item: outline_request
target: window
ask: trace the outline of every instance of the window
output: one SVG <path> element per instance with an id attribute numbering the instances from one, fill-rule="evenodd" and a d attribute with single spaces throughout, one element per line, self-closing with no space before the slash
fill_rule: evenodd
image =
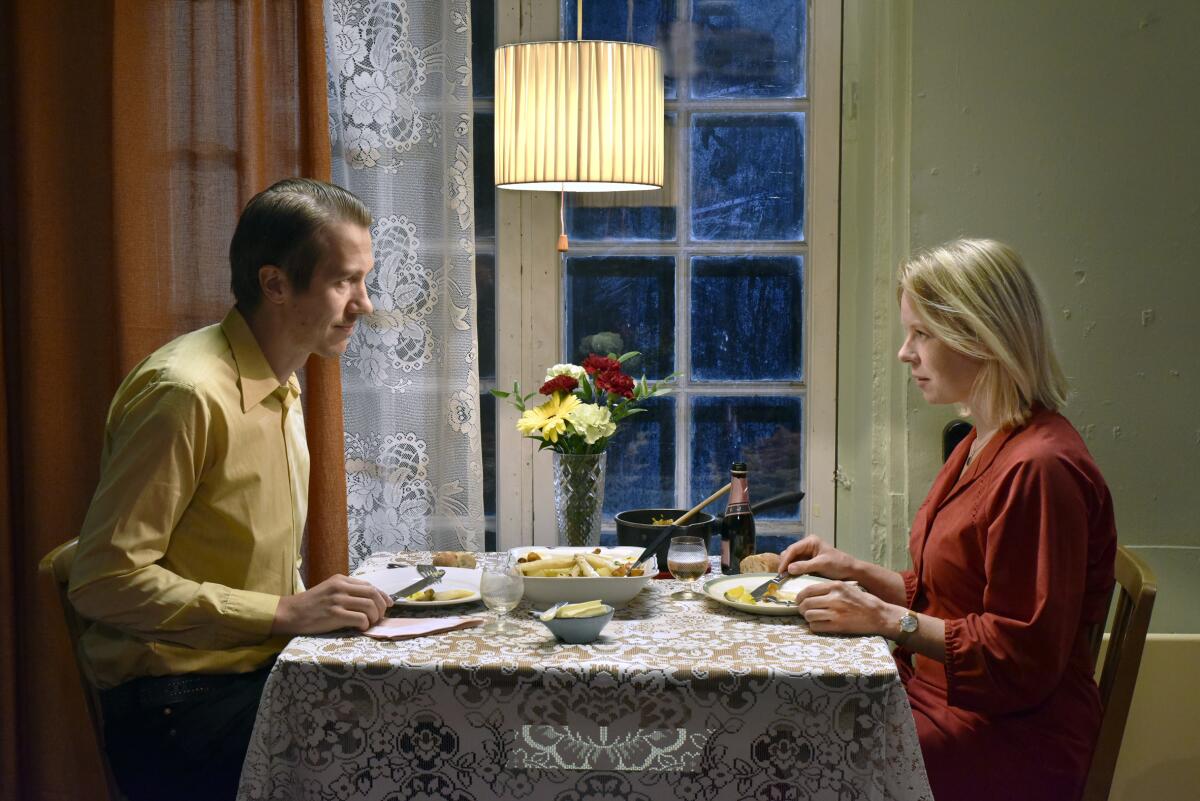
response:
<path id="1" fill-rule="evenodd" d="M 821 4 L 822 18 L 796 0 L 586 0 L 583 37 L 652 43 L 663 51 L 666 74 L 666 185 L 660 191 L 567 195 L 566 224 L 572 247 L 561 259 L 553 248 L 559 198 L 491 190 L 491 52 L 484 77 L 476 48 L 476 194 L 481 332 L 485 308 L 498 310 L 504 344 L 491 361 L 481 353 L 481 366 L 509 365 L 480 378 L 482 391 L 520 376 L 525 387 L 536 387 L 545 365 L 582 359 L 590 351 L 640 350 L 642 357 L 629 371 L 655 380 L 678 372 L 677 393 L 655 401 L 649 412 L 629 422 L 610 445 L 605 503 L 606 528 L 622 508 L 687 507 L 727 481 L 730 462 L 747 461 L 754 503 L 804 488 L 806 503 L 785 503 L 758 514 L 760 537 L 792 538 L 812 529 L 832 535 L 832 499 L 836 310 L 837 52 L 840 3 Z M 536 458 L 517 438 L 503 409 L 488 452 L 507 456 L 490 464 L 489 515 L 500 521 L 501 545 L 554 541 L 547 457 Z M 534 0 L 533 17 L 498 33 L 500 41 L 575 37 L 577 0 Z M 484 213 L 496 214 L 511 235 L 497 250 L 496 223 L 483 221 Z M 476 41 L 491 3 L 475 0 Z M 489 288 L 499 302 L 484 300 Z M 759 547 L 780 548 L 778 539 Z"/>

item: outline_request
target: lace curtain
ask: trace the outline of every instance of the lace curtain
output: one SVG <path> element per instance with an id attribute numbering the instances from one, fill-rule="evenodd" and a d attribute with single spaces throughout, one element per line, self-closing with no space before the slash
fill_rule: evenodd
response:
<path id="1" fill-rule="evenodd" d="M 359 195 L 370 206 L 376 265 L 368 281 L 375 314 L 358 326 L 342 362 L 351 569 L 374 550 L 484 549 L 476 320 L 474 285 L 470 21 L 468 0 L 329 0 L 325 7 L 333 181 Z"/>

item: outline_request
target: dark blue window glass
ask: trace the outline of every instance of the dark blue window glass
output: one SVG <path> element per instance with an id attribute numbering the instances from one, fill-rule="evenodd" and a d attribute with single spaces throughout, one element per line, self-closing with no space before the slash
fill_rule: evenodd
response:
<path id="1" fill-rule="evenodd" d="M 691 348 L 692 378 L 697 381 L 800 380 L 803 376 L 803 317 L 803 262 L 800 256 L 772 257 L 696 257 L 691 260 Z"/>
<path id="2" fill-rule="evenodd" d="M 475 113 L 474 118 L 473 136 L 474 154 L 474 166 L 473 170 L 475 202 L 475 234 L 477 238 L 491 238 L 495 236 L 495 214 L 494 157 L 494 116 L 489 113 Z"/>
<path id="3" fill-rule="evenodd" d="M 674 508 L 675 466 L 675 399 L 669 395 L 647 401 L 643 406 L 648 410 L 627 418 L 621 422 L 608 447 L 606 465 L 604 515 L 611 516 L 628 509 L 654 508 Z"/>
<path id="4" fill-rule="evenodd" d="M 496 512 L 496 399 L 488 391 L 480 394 L 481 440 L 483 471 L 485 478 L 483 489 L 484 495 L 484 512 L 486 516 L 494 516 Z"/>
<path id="5" fill-rule="evenodd" d="M 676 238 L 677 213 L 674 198 L 673 183 L 675 179 L 676 119 L 675 114 L 667 114 L 664 123 L 664 188 L 660 190 L 593 193 L 571 193 L 567 195 L 566 226 L 570 238 L 584 241 L 670 241 Z"/>
<path id="6" fill-rule="evenodd" d="M 691 195 L 692 205 L 692 237 L 699 240 L 802 240 L 804 224 L 804 113 L 781 113 L 777 114 L 696 114 L 690 134 L 692 158 Z"/>
<path id="7" fill-rule="evenodd" d="M 618 353 L 637 350 L 642 354 L 624 365 L 626 372 L 636 379 L 644 374 L 651 379 L 662 378 L 674 371 L 674 259 L 670 257 L 644 257 L 604 256 L 600 257 L 570 257 L 566 259 L 566 359 L 578 364 L 590 353 Z"/>
<path id="8" fill-rule="evenodd" d="M 675 98 L 675 69 L 669 58 L 677 49 L 672 47 L 671 38 L 675 30 L 675 0 L 587 0 L 584 5 L 583 39 L 629 42 L 651 45 L 659 49 L 663 61 L 665 98 Z M 576 40 L 578 20 L 576 0 L 561 0 L 562 38 Z"/>
<path id="9" fill-rule="evenodd" d="M 479 377 L 483 380 L 495 379 L 495 256 L 491 253 L 477 253 L 475 262 L 476 270 L 477 316 L 477 335 L 479 354 Z"/>
<path id="10" fill-rule="evenodd" d="M 471 37 L 472 83 L 473 96 L 479 98 L 491 98 L 494 93 L 494 32 L 495 28 L 494 15 L 494 0 L 471 0 Z"/>
<path id="11" fill-rule="evenodd" d="M 802 445 L 802 399 L 793 397 L 747 396 L 692 396 L 691 401 L 691 497 L 700 500 L 728 481 L 731 463 L 743 460 L 747 465 L 752 505 L 777 495 L 802 489 L 803 450 Z M 800 512 L 798 503 L 771 509 L 755 516 L 765 519 L 798 520 Z M 723 512 L 726 501 L 720 500 L 704 510 L 714 514 Z"/>
<path id="12" fill-rule="evenodd" d="M 805 54 L 805 3 L 791 0 L 692 0 L 692 17 L 695 27 L 695 74 L 690 86 L 693 98 L 750 97 L 755 98 L 787 98 L 804 96 L 806 67 Z"/>

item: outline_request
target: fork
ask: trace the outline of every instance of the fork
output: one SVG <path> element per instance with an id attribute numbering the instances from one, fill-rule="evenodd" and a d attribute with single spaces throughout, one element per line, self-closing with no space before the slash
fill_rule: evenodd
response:
<path id="1" fill-rule="evenodd" d="M 417 582 L 399 590 L 391 595 L 392 601 L 401 601 L 407 596 L 415 592 L 439 581 L 445 575 L 445 571 L 431 565 L 419 565 L 415 567 L 422 578 Z"/>

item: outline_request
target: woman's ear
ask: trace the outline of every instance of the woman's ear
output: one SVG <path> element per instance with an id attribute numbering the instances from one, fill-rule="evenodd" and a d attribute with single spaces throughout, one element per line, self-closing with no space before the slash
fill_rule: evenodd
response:
<path id="1" fill-rule="evenodd" d="M 262 296 L 265 302 L 277 304 L 281 304 L 285 302 L 290 294 L 290 283 L 287 276 L 282 269 L 274 265 L 267 264 L 260 267 L 258 275 Z"/>

